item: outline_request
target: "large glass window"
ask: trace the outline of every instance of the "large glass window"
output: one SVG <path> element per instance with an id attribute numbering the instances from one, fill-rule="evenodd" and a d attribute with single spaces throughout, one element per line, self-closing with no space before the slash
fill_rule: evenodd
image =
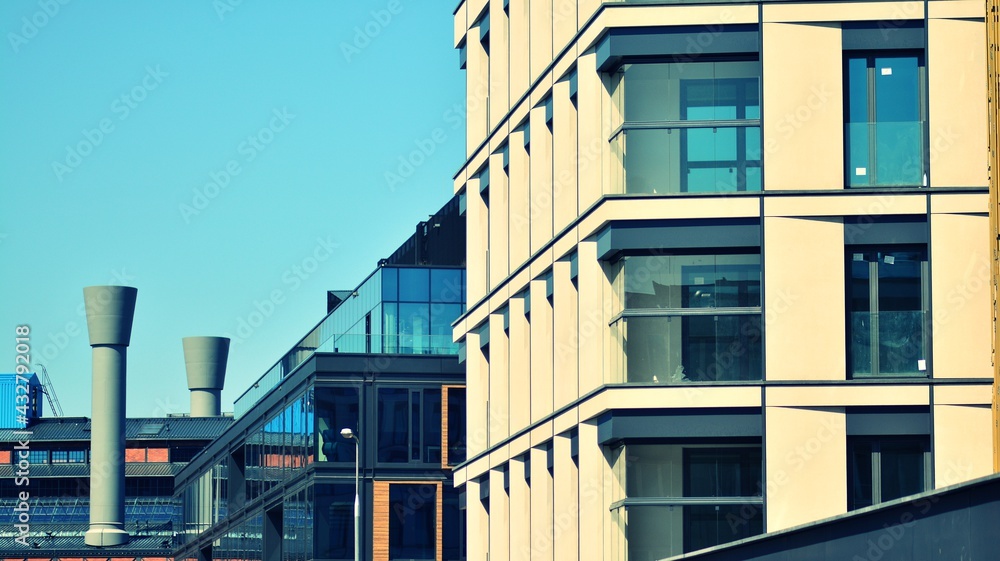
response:
<path id="1" fill-rule="evenodd" d="M 436 507 L 437 483 L 425 484 L 390 484 L 389 489 L 389 513 L 388 559 L 393 560 L 433 561 L 436 557 Z"/>
<path id="2" fill-rule="evenodd" d="M 442 516 L 442 560 L 447 561 L 460 561 L 466 558 L 466 521 L 464 509 L 461 503 L 460 492 L 453 487 L 446 481 L 443 485 Z"/>
<path id="3" fill-rule="evenodd" d="M 733 255 L 637 255 L 624 258 L 620 283 L 624 307 L 621 324 L 616 331 L 621 334 L 626 363 L 624 370 L 626 382 L 655 383 L 678 383 L 695 381 L 761 380 L 760 254 Z"/>
<path id="4" fill-rule="evenodd" d="M 458 465 L 464 462 L 466 458 L 466 389 L 462 387 L 449 387 L 447 393 L 448 416 L 447 421 L 448 433 L 448 465 Z"/>
<path id="5" fill-rule="evenodd" d="M 734 61 L 651 63 L 626 64 L 621 71 L 620 89 L 616 96 L 624 116 L 624 122 L 612 140 L 623 159 L 623 192 L 639 193 L 757 191 L 761 190 L 760 65 L 757 60 Z"/>
<path id="6" fill-rule="evenodd" d="M 929 441 L 928 437 L 898 437 L 864 438 L 856 437 L 848 439 L 848 510 L 853 510 L 923 492 L 931 488 Z"/>
<path id="7" fill-rule="evenodd" d="M 913 375 L 927 376 L 926 350 L 928 346 L 926 313 L 928 297 L 926 284 L 927 272 L 926 247 L 875 248 L 863 246 L 847 248 L 849 279 L 848 288 L 850 359 L 851 374 L 856 377 Z"/>
<path id="8" fill-rule="evenodd" d="M 354 559 L 354 484 L 316 484 L 315 489 L 315 532 L 314 541 L 315 547 L 314 558 L 343 560 Z"/>
<path id="9" fill-rule="evenodd" d="M 378 426 L 377 461 L 389 463 L 440 463 L 442 438 L 441 427 L 441 388 L 412 389 L 407 387 L 383 387 L 378 389 L 377 398 L 377 420 Z"/>
<path id="10" fill-rule="evenodd" d="M 924 184 L 923 105 L 924 63 L 922 53 L 902 52 L 875 53 L 850 52 L 845 55 L 845 127 L 846 178 L 848 187 L 905 186 L 919 186 Z"/>
<path id="11" fill-rule="evenodd" d="M 762 457 L 760 447 L 755 445 L 692 446 L 660 444 L 626 444 L 616 460 L 616 471 L 624 475 L 627 498 L 614 507 L 619 517 L 625 511 L 628 559 L 661 559 L 763 533 L 762 490 Z"/>
<path id="12" fill-rule="evenodd" d="M 359 404 L 358 387 L 318 387 L 314 389 L 318 461 L 333 462 L 355 462 L 355 445 L 353 441 L 344 438 L 339 432 L 344 428 L 350 428 L 358 434 Z"/>

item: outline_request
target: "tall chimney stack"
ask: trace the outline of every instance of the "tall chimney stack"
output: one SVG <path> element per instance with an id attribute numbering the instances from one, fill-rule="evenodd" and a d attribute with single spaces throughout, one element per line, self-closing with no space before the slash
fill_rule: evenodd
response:
<path id="1" fill-rule="evenodd" d="M 221 416 L 221 391 L 224 385 L 230 339 L 223 337 L 187 337 L 182 339 L 187 374 L 188 386 L 191 393 L 191 417 L 214 417 Z"/>
<path id="2" fill-rule="evenodd" d="M 132 287 L 114 286 L 92 286 L 83 288 L 89 337 L 92 348 L 92 404 L 90 494 L 90 526 L 84 537 L 87 546 L 102 547 L 128 544 L 129 536 L 124 527 L 125 501 L 125 467 L 124 463 L 125 435 L 126 357 L 131 333 L 137 289 Z"/>

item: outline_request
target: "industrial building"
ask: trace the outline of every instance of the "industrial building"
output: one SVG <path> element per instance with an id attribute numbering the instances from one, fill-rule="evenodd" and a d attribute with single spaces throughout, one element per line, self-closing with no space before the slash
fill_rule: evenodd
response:
<path id="1" fill-rule="evenodd" d="M 95 556 L 116 561 L 163 559 L 171 556 L 175 534 L 174 521 L 179 515 L 181 504 L 174 499 L 174 478 L 184 466 L 233 422 L 232 417 L 199 418 L 178 416 L 128 419 L 125 426 L 124 466 L 125 470 L 124 505 L 125 529 L 132 538 L 125 548 L 98 550 L 83 544 L 90 518 L 91 470 L 95 465 L 91 457 L 91 419 L 79 417 L 49 417 L 36 420 L 28 428 L 30 435 L 25 435 L 22 429 L 0 428 L 0 508 L 3 512 L 0 527 L 0 560 L 21 561 L 25 559 L 76 559 Z M 29 464 L 26 481 L 18 477 L 20 458 L 19 441 L 29 441 L 25 455 Z M 23 535 L 16 529 L 22 513 L 27 513 L 30 532 Z M 19 508 L 19 493 L 29 491 L 26 507 Z"/>
<path id="2" fill-rule="evenodd" d="M 662 559 L 838 517 L 991 474 L 991 317 L 987 169 L 984 4 L 964 1 L 712 2 L 461 0 L 455 11 L 455 45 L 467 74 L 467 159 L 455 176 L 455 191 L 468 205 L 467 309 L 453 332 L 467 354 L 468 460 L 455 470 L 456 485 L 466 492 L 469 559 Z"/>

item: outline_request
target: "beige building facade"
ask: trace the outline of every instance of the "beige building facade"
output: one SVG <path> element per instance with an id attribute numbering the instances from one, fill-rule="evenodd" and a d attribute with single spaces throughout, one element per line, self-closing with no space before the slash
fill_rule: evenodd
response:
<path id="1" fill-rule="evenodd" d="M 991 473 L 991 324 L 984 4 L 962 0 L 907 2 L 600 2 L 596 0 L 464 0 L 455 10 L 455 43 L 467 74 L 467 159 L 454 180 L 468 219 L 467 312 L 455 323 L 454 338 L 464 344 L 468 407 L 468 461 L 455 471 L 456 485 L 465 488 L 469 559 L 660 559 L 825 518 Z"/>

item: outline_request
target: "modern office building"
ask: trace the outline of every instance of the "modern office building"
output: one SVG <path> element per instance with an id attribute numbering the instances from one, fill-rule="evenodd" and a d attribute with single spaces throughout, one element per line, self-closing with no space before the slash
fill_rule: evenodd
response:
<path id="1" fill-rule="evenodd" d="M 124 547 L 99 550 L 84 545 L 90 512 L 90 474 L 92 469 L 107 469 L 90 461 L 91 419 L 79 417 L 41 418 L 19 429 L 0 429 L 0 507 L 2 514 L 0 529 L 0 558 L 4 561 L 80 559 L 94 556 L 115 561 L 161 560 L 170 557 L 177 529 L 173 525 L 182 505 L 174 497 L 174 478 L 184 466 L 233 422 L 232 417 L 195 418 L 184 416 L 127 419 L 125 426 L 125 528 L 132 540 Z"/>
<path id="2" fill-rule="evenodd" d="M 462 0 L 455 10 L 455 43 L 468 78 L 467 159 L 455 177 L 455 190 L 468 209 L 467 306 L 453 333 L 467 355 L 468 459 L 455 470 L 455 484 L 466 492 L 469 559 L 660 559 L 819 520 L 991 474 L 991 337 L 987 155 L 984 4 L 959 0 L 832 2 L 669 2 L 574 0 Z"/>
<path id="3" fill-rule="evenodd" d="M 236 422 L 178 475 L 176 496 L 183 504 L 175 559 L 287 561 L 354 559 L 356 543 L 363 559 L 381 560 L 408 559 L 455 560 L 464 558 L 464 521 L 460 514 L 459 495 L 452 483 L 452 466 L 465 461 L 465 379 L 450 325 L 464 312 L 465 223 L 455 196 L 437 213 L 417 226 L 416 232 L 354 290 L 329 292 L 329 314 L 235 402 Z M 359 540 L 355 538 L 355 498 L 360 480 Z"/>

